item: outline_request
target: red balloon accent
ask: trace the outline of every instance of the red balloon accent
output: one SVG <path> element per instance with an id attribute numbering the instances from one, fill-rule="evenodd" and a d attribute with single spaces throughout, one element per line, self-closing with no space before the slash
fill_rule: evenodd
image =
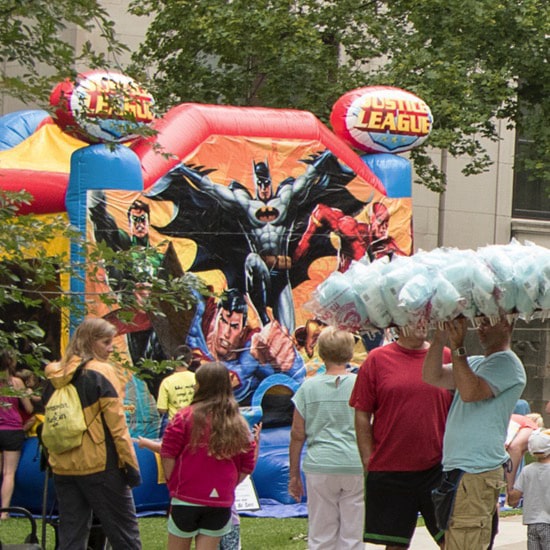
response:
<path id="1" fill-rule="evenodd" d="M 137 127 L 151 123 L 154 118 L 152 110 L 154 103 L 153 97 L 143 88 L 131 78 L 120 73 L 99 70 L 79 74 L 75 83 L 67 79 L 55 87 L 50 96 L 50 104 L 54 107 L 56 122 L 64 131 L 88 143 L 107 142 L 121 142 L 135 137 L 134 133 Z"/>
<path id="2" fill-rule="evenodd" d="M 75 87 L 74 83 L 69 78 L 55 86 L 50 95 L 50 105 L 55 108 L 54 113 L 54 119 L 57 124 L 62 130 L 71 135 L 88 143 L 96 142 L 98 140 L 93 140 L 87 133 L 80 129 L 73 112 L 70 107 L 70 100 Z"/>
<path id="3" fill-rule="evenodd" d="M 390 86 L 373 86 L 355 89 L 341 96 L 334 105 L 330 117 L 330 122 L 335 133 L 353 147 L 369 153 L 400 153 L 418 147 L 427 139 L 432 129 L 433 119 L 430 109 L 424 101 L 410 92 Z"/>

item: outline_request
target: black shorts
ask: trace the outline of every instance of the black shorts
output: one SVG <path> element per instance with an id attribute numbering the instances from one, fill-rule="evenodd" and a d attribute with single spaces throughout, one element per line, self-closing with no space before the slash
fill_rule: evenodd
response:
<path id="1" fill-rule="evenodd" d="M 366 513 L 364 541 L 372 543 L 406 547 L 409 546 L 417 524 L 418 514 L 421 513 L 425 521 L 426 527 L 436 542 L 442 539 L 444 532 L 439 530 L 436 523 L 431 495 L 431 490 L 440 484 L 442 468 L 438 465 L 428 470 L 415 472 L 368 472 L 366 479 Z"/>
<path id="2" fill-rule="evenodd" d="M 211 536 L 222 536 L 231 530 L 231 507 L 219 507 L 184 505 L 171 504 L 169 519 L 169 532 L 177 536 L 186 537 L 192 537 L 199 533 Z M 171 522 L 176 529 L 170 529 Z"/>
<path id="3" fill-rule="evenodd" d="M 0 451 L 21 451 L 25 440 L 25 432 L 22 430 L 0 430 Z"/>

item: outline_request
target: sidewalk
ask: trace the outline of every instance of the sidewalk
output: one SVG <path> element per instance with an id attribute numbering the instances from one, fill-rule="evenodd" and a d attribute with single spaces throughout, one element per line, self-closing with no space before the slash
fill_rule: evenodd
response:
<path id="1" fill-rule="evenodd" d="M 527 542 L 526 527 L 522 523 L 522 514 L 512 516 L 500 517 L 499 522 L 499 532 L 496 537 L 494 546 L 494 550 L 527 550 Z M 425 527 L 416 528 L 412 543 L 408 550 L 437 550 L 438 548 Z M 383 546 L 367 543 L 364 550 L 380 550 Z"/>

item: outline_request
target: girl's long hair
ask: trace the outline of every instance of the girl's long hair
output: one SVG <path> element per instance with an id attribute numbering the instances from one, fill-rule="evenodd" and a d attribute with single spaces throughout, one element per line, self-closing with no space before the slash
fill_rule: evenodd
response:
<path id="1" fill-rule="evenodd" d="M 17 356 L 14 350 L 10 348 L 5 348 L 0 351 L 0 372 L 6 372 L 10 376 L 14 376 L 17 363 Z"/>
<path id="2" fill-rule="evenodd" d="M 196 382 L 198 386 L 191 405 L 193 413 L 193 418 L 190 445 L 193 450 L 204 444 L 204 435 L 210 431 L 207 444 L 209 454 L 220 459 L 227 459 L 246 451 L 250 448 L 251 440 L 251 433 L 246 421 L 240 412 L 238 404 L 234 396 L 227 367 L 222 362 L 210 362 L 200 366 L 196 372 Z"/>
<path id="3" fill-rule="evenodd" d="M 60 363 L 63 366 L 67 364 L 73 356 L 78 356 L 83 360 L 88 360 L 93 358 L 93 346 L 95 342 L 107 337 L 111 338 L 116 335 L 116 328 L 106 320 L 99 318 L 90 318 L 84 320 L 76 329 L 67 347 L 64 355 Z"/>
<path id="4" fill-rule="evenodd" d="M 0 386 L 5 386 L 10 384 L 11 377 L 14 376 L 17 362 L 17 357 L 14 350 L 9 348 L 6 348 L 0 351 Z"/>

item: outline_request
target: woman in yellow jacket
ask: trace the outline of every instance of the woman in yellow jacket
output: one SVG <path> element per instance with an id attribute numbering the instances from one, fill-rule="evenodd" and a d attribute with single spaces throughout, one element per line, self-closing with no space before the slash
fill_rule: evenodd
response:
<path id="1" fill-rule="evenodd" d="M 56 389 L 70 382 L 75 386 L 82 405 L 87 428 L 83 436 L 81 445 L 61 453 L 48 452 L 48 460 L 52 470 L 59 508 L 59 550 L 86 550 L 93 512 L 100 521 L 104 532 L 114 550 L 141 550 L 140 537 L 131 487 L 139 485 L 141 480 L 136 454 L 128 429 L 116 374 L 112 365 L 108 363 L 116 330 L 111 324 L 102 319 L 88 318 L 78 326 L 61 361 L 47 366 L 45 372 L 47 383 L 42 394 L 45 407 Z"/>

